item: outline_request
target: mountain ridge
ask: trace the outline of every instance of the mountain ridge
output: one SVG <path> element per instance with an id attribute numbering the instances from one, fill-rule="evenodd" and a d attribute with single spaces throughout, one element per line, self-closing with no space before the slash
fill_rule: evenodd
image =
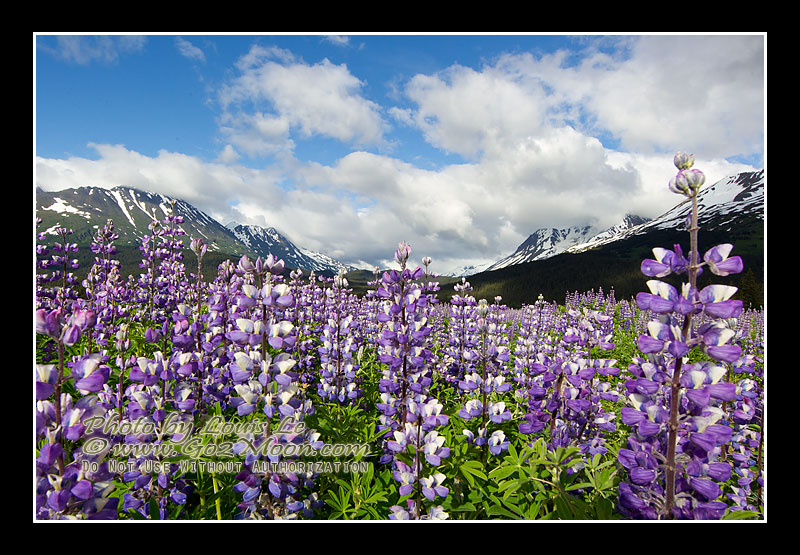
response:
<path id="1" fill-rule="evenodd" d="M 187 234 L 181 238 L 186 247 L 191 237 L 201 237 L 207 245 L 209 252 L 238 256 L 265 257 L 269 254 L 283 259 L 287 266 L 333 276 L 341 270 L 349 271 L 350 267 L 327 255 L 297 246 L 274 228 L 237 224 L 239 229 L 230 229 L 188 202 L 169 196 L 120 185 L 110 188 L 88 186 L 57 191 L 45 191 L 37 187 L 35 195 L 36 215 L 43 220 L 40 230 L 47 230 L 59 225 L 73 229 L 72 240 L 80 246 L 89 246 L 96 229 L 110 219 L 114 222 L 116 232 L 120 235 L 116 245 L 138 247 L 144 235 L 149 234 L 148 226 L 153 219 L 162 219 L 172 211 L 185 219 L 181 226 Z"/>
<path id="2" fill-rule="evenodd" d="M 637 235 L 645 234 L 658 230 L 681 229 L 689 213 L 691 206 L 687 199 L 653 219 L 626 213 L 621 222 L 607 229 L 600 230 L 589 224 L 564 228 L 540 228 L 535 231 L 509 255 L 494 262 L 465 267 L 447 274 L 451 276 L 466 277 L 530 262 L 545 260 L 564 253 L 578 253 L 593 249 Z M 762 220 L 764 216 L 764 169 L 751 172 L 744 172 L 732 175 L 702 187 L 698 193 L 699 225 L 707 230 L 718 229 L 729 230 L 740 221 L 746 221 L 754 214 Z"/>
<path id="3" fill-rule="evenodd" d="M 510 255 L 488 266 L 485 271 L 491 271 L 517 264 L 547 259 L 585 244 L 602 239 L 612 239 L 631 228 L 649 220 L 636 215 L 626 214 L 621 222 L 607 229 L 599 229 L 592 225 L 574 226 L 566 228 L 541 228 L 535 231 Z"/>

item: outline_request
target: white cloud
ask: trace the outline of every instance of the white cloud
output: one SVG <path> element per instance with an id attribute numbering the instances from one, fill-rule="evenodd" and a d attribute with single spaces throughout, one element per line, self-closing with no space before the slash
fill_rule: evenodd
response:
<path id="1" fill-rule="evenodd" d="M 338 46 L 346 46 L 349 44 L 350 40 L 348 36 L 338 35 L 325 35 L 324 40 Z"/>
<path id="2" fill-rule="evenodd" d="M 189 59 L 204 62 L 206 61 L 204 52 L 190 42 L 180 37 L 175 37 L 175 43 L 179 53 L 183 56 Z"/>
<path id="3" fill-rule="evenodd" d="M 631 213 L 646 217 L 655 218 L 684 199 L 668 190 L 668 183 L 677 171 L 674 165 L 672 155 L 651 155 L 615 151 L 606 153 L 610 167 L 625 168 L 632 173 L 637 183 L 638 193 L 627 200 L 626 209 Z M 706 177 L 706 184 L 711 184 L 732 175 L 742 172 L 754 171 L 758 169 L 750 165 L 729 162 L 721 158 L 714 159 L 697 159 L 695 168 L 701 170 Z"/>
<path id="4" fill-rule="evenodd" d="M 586 132 L 606 131 L 618 140 L 622 149 L 651 154 L 686 150 L 709 159 L 748 154 L 763 147 L 764 111 L 764 37 L 759 35 L 743 36 L 677 36 L 655 35 L 623 38 L 628 56 L 616 58 L 601 52 L 591 51 L 575 65 L 567 65 L 567 53 L 559 52 L 537 58 L 529 54 L 505 55 L 499 61 L 496 67 L 511 76 L 534 76 L 542 80 L 551 91 L 551 103 L 557 117 L 570 117 L 569 108 L 578 107 L 585 118 Z"/>
<path id="5" fill-rule="evenodd" d="M 412 120 L 424 134 L 427 141 L 438 148 L 470 158 L 492 154 L 513 144 L 520 139 L 538 132 L 542 126 L 546 107 L 544 90 L 534 84 L 525 86 L 490 67 L 480 72 L 468 67 L 452 66 L 446 70 L 433 76 L 419 74 L 413 77 L 405 88 L 405 94 L 419 107 L 411 113 L 396 111 L 392 113 L 407 122 Z"/>
<path id="6" fill-rule="evenodd" d="M 276 141 L 286 146 L 286 134 L 291 131 L 306 139 L 316 136 L 324 136 L 358 146 L 382 145 L 387 127 L 380 114 L 380 106 L 360 95 L 363 82 L 354 76 L 345 65 L 336 65 L 326 59 L 311 65 L 297 59 L 290 53 L 280 49 L 255 46 L 236 63 L 241 74 L 219 91 L 219 100 L 225 112 L 220 119 L 226 127 L 222 131 L 235 137 L 241 149 L 251 153 L 263 153 L 271 150 L 268 146 Z M 275 132 L 275 123 L 280 125 L 280 133 Z M 250 142 L 253 146 L 247 147 L 245 142 Z"/>
<path id="7" fill-rule="evenodd" d="M 226 144 L 219 156 L 218 155 L 217 161 L 227 164 L 233 163 L 241 157 L 236 150 L 230 144 Z"/>
<path id="8" fill-rule="evenodd" d="M 220 132 L 225 136 L 227 140 L 249 156 L 254 157 L 291 152 L 296 144 L 290 137 L 290 122 L 286 117 L 258 112 L 252 114 L 240 112 L 238 113 L 225 113 L 218 119 Z"/>
<path id="9" fill-rule="evenodd" d="M 128 149 L 121 145 L 88 144 L 99 156 L 96 160 L 77 157 L 65 159 L 48 159 L 37 157 L 35 169 L 36 184 L 46 190 L 58 190 L 75 187 L 90 186 L 109 188 L 121 185 L 173 196 L 184 200 L 196 206 L 224 224 L 235 216 L 230 205 L 239 199 L 246 199 L 255 203 L 266 203 L 282 194 L 282 190 L 276 184 L 284 177 L 273 170 L 253 170 L 238 166 L 205 162 L 195 157 L 162 150 L 153 158 Z"/>
<path id="10" fill-rule="evenodd" d="M 667 182 L 675 170 L 670 156 L 635 155 L 605 151 L 598 142 L 572 130 L 562 130 L 546 141 L 531 139 L 503 158 L 448 166 L 438 171 L 424 170 L 394 158 L 360 151 L 349 154 L 330 166 L 317 164 L 301 165 L 289 174 L 275 166 L 259 170 L 235 164 L 232 148 L 224 151 L 232 156 L 223 163 L 208 163 L 194 157 L 163 151 L 151 158 L 117 145 L 91 145 L 99 155 L 98 159 L 71 158 L 63 160 L 36 158 L 36 183 L 47 190 L 93 185 L 104 187 L 126 185 L 183 198 L 223 223 L 231 220 L 275 227 L 298 245 L 323 252 L 347 262 L 389 265 L 398 241 L 408 240 L 419 257 L 432 255 L 439 273 L 460 265 L 498 259 L 514 250 L 534 229 L 591 223 L 613 225 L 627 212 L 654 217 L 681 200 L 667 190 Z M 715 161 L 697 161 L 709 181 L 752 168 Z M 283 185 L 288 181 L 298 184 L 293 188 Z"/>

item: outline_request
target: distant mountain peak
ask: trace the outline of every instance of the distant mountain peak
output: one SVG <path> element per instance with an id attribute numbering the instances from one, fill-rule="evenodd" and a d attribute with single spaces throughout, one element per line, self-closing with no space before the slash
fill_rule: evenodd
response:
<path id="1" fill-rule="evenodd" d="M 683 229 L 691 208 L 691 203 L 684 200 L 657 218 L 650 219 L 627 213 L 619 224 L 604 230 L 598 230 L 588 225 L 560 229 L 546 228 L 536 230 L 510 255 L 484 268 L 489 271 L 527 262 L 542 260 L 564 253 L 578 253 L 636 235 L 643 234 L 656 229 Z M 740 219 L 756 217 L 764 219 L 764 169 L 753 172 L 745 172 L 730 176 L 700 189 L 698 196 L 701 228 L 709 230 L 718 229 L 731 229 Z"/>
<path id="2" fill-rule="evenodd" d="M 261 256 L 272 254 L 277 257 L 283 259 L 287 266 L 315 272 L 335 275 L 340 271 L 349 272 L 356 268 L 342 263 L 327 255 L 312 250 L 297 246 L 273 227 L 264 227 L 232 221 L 227 226 L 240 242 L 246 245 L 250 249 Z"/>
<path id="3" fill-rule="evenodd" d="M 116 232 L 120 234 L 119 245 L 139 246 L 143 236 L 149 234 L 148 226 L 154 218 L 161 219 L 172 211 L 185 219 L 181 226 L 187 234 L 183 238 L 186 244 L 191 237 L 202 237 L 210 251 L 217 251 L 234 256 L 248 255 L 265 257 L 269 254 L 283 259 L 288 267 L 332 275 L 343 269 L 347 272 L 352 268 L 327 255 L 297 246 L 275 229 L 243 224 L 233 221 L 224 226 L 202 211 L 185 201 L 125 186 L 119 185 L 111 188 L 83 187 L 53 192 L 36 190 L 36 215 L 42 219 L 42 229 L 49 229 L 56 225 L 62 225 L 74 230 L 74 236 L 80 245 L 88 245 L 97 228 L 105 224 L 107 219 L 113 219 Z"/>
<path id="4" fill-rule="evenodd" d="M 561 228 L 542 228 L 535 231 L 510 255 L 492 264 L 486 269 L 490 271 L 517 264 L 550 258 L 600 238 L 609 238 L 642 223 L 648 220 L 636 215 L 626 214 L 620 223 L 608 229 L 600 229 L 590 224 Z"/>

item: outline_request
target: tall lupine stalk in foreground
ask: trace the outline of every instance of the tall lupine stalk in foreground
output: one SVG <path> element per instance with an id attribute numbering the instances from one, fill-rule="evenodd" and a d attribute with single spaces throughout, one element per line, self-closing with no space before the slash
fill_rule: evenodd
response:
<path id="1" fill-rule="evenodd" d="M 654 248 L 655 260 L 644 260 L 640 269 L 648 277 L 662 278 L 672 273 L 688 273 L 688 283 L 683 283 L 680 290 L 661 280 L 648 280 L 649 293 L 638 293 L 636 300 L 639 308 L 658 314 L 658 319 L 647 323 L 648 335 L 639 336 L 638 348 L 647 358 L 636 358 L 628 370 L 637 377 L 627 383 L 631 405 L 622 409 L 622 421 L 633 428 L 626 448 L 619 451 L 619 462 L 629 470 L 630 482 L 620 483 L 620 506 L 623 513 L 635 518 L 713 519 L 722 517 L 727 505 L 717 499 L 723 493 L 716 481 L 727 481 L 731 472 L 730 464 L 719 460 L 721 448 L 731 440 L 732 430 L 725 422 L 721 403 L 735 399 L 735 385 L 722 380 L 728 369 L 718 363 L 737 364 L 742 353 L 741 346 L 729 343 L 735 334 L 729 323 L 742 313 L 742 301 L 730 300 L 737 288 L 714 284 L 697 291 L 697 277 L 705 266 L 715 275 L 724 276 L 742 271 L 742 258 L 729 256 L 733 246 L 729 244 L 718 245 L 707 251 L 701 264 L 698 249 L 698 191 L 705 179 L 702 172 L 693 168 L 694 156 L 678 153 L 674 160 L 679 171 L 669 184 L 670 190 L 687 197 L 693 203 L 689 223 L 690 243 L 689 260 L 685 258 L 679 244 L 673 250 Z M 690 364 L 688 356 L 696 346 L 714 361 Z M 695 327 L 695 317 L 708 316 L 707 322 Z"/>

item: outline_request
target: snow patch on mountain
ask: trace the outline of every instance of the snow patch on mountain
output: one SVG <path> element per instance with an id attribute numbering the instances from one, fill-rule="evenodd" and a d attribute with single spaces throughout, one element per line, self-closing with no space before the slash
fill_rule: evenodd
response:
<path id="1" fill-rule="evenodd" d="M 76 208 L 72 206 L 59 197 L 54 197 L 52 205 L 42 208 L 45 210 L 53 211 L 60 214 L 63 213 L 69 213 L 78 215 L 85 218 L 90 219 L 91 217 L 90 213 Z"/>

